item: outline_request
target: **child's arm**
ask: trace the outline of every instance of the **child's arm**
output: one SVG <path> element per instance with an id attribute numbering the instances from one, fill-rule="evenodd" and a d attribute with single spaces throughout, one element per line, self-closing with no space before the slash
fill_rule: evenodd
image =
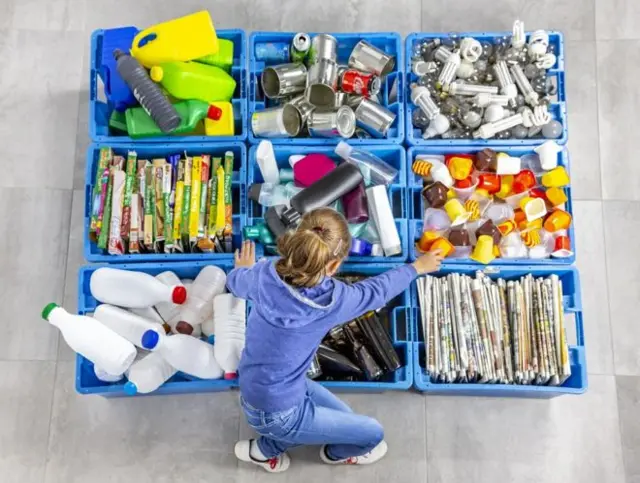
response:
<path id="1" fill-rule="evenodd" d="M 230 292 L 235 296 L 239 298 L 246 299 L 250 298 L 250 294 L 255 286 L 255 246 L 253 242 L 245 241 L 240 251 L 236 250 L 234 268 L 228 275 L 226 285 Z"/>
<path id="2" fill-rule="evenodd" d="M 439 253 L 428 253 L 420 257 L 414 263 L 405 265 L 359 282 L 352 285 L 344 284 L 339 309 L 339 319 L 343 322 L 357 317 L 369 311 L 379 309 L 410 286 L 416 276 L 436 271 L 439 267 L 442 258 Z"/>

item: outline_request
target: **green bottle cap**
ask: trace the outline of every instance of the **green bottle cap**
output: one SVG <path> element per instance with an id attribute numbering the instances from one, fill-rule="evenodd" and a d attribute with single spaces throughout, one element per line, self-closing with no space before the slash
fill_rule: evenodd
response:
<path id="1" fill-rule="evenodd" d="M 42 311 L 41 315 L 44 320 L 48 320 L 48 318 L 50 314 L 54 309 L 59 307 L 59 305 L 55 303 L 51 303 L 47 304 Z"/>

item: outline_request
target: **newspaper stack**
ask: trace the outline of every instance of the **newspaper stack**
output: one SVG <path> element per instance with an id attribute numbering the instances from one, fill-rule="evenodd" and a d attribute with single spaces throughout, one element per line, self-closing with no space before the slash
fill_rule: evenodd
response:
<path id="1" fill-rule="evenodd" d="M 427 276 L 418 279 L 417 285 L 426 352 L 425 367 L 433 382 L 452 383 L 475 383 L 561 385 L 570 377 L 571 371 L 562 302 L 562 283 L 556 274 L 546 278 L 535 278 L 530 274 L 516 281 L 493 280 L 478 271 L 475 278 L 454 273 L 441 278 Z"/>

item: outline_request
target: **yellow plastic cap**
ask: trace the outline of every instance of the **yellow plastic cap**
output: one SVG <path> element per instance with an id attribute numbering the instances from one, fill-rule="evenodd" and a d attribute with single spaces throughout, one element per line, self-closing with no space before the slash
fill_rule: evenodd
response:
<path id="1" fill-rule="evenodd" d="M 150 76 L 153 81 L 157 82 L 161 82 L 163 78 L 163 68 L 159 66 L 153 66 L 150 70 Z"/>

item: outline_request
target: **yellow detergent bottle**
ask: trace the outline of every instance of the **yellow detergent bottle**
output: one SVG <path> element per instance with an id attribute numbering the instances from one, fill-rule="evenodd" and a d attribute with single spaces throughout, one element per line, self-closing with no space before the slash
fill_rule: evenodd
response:
<path id="1" fill-rule="evenodd" d="M 204 128 L 206 136 L 232 136 L 235 134 L 234 127 L 234 120 L 233 107 L 230 102 L 215 102 L 211 104 L 217 107 L 222 111 L 222 115 L 218 120 L 208 119 L 204 119 Z"/>
<path id="2" fill-rule="evenodd" d="M 217 53 L 219 48 L 218 41 L 214 26 L 208 11 L 204 10 L 199 12 L 150 27 L 138 33 L 135 37 L 132 44 L 131 53 L 142 65 L 148 68 L 165 62 L 180 61 L 188 61 Z"/>
<path id="3" fill-rule="evenodd" d="M 152 66 L 150 73 L 151 79 L 161 84 L 173 97 L 186 100 L 195 99 L 211 103 L 219 101 L 230 101 L 236 88 L 236 81 L 226 72 L 219 67 L 193 62 L 168 62 Z"/>

